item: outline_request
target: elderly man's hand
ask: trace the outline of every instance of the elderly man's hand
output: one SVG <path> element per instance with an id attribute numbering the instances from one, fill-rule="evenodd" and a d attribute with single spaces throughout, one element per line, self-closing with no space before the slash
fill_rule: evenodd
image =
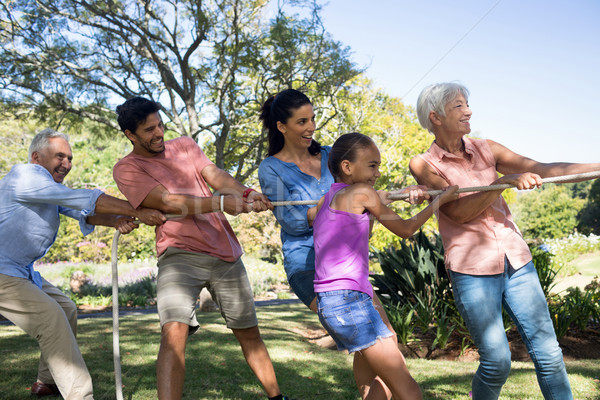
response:
<path id="1" fill-rule="evenodd" d="M 151 226 L 162 225 L 167 220 L 163 213 L 159 210 L 140 207 L 137 210 L 137 218 L 143 223 Z"/>
<path id="2" fill-rule="evenodd" d="M 115 222 L 115 229 L 116 229 L 122 234 L 127 234 L 131 232 L 135 229 L 139 227 L 139 223 L 135 222 L 135 219 L 132 217 L 118 217 Z"/>

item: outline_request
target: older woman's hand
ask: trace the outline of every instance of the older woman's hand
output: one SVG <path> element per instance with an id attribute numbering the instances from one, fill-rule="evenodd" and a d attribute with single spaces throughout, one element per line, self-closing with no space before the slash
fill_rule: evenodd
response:
<path id="1" fill-rule="evenodd" d="M 510 184 L 514 186 L 519 190 L 524 190 L 533 189 L 542 186 L 543 182 L 541 177 L 537 174 L 528 172 L 520 174 L 513 174 L 505 175 L 497 180 L 492 184 Z"/>

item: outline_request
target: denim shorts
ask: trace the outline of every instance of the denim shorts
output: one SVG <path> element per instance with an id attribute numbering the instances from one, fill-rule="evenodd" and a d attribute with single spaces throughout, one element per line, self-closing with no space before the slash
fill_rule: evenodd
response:
<path id="1" fill-rule="evenodd" d="M 315 270 L 307 270 L 294 273 L 288 280 L 290 286 L 298 298 L 309 308 L 313 300 L 315 299 L 316 295 L 314 291 L 314 280 Z"/>
<path id="2" fill-rule="evenodd" d="M 351 290 L 336 290 L 332 291 L 317 293 L 318 314 L 321 323 L 336 343 L 338 350 L 346 350 L 350 353 L 365 349 L 375 344 L 378 339 L 390 338 L 393 334 L 382 320 L 380 315 L 374 306 L 370 296 L 362 292 Z"/>

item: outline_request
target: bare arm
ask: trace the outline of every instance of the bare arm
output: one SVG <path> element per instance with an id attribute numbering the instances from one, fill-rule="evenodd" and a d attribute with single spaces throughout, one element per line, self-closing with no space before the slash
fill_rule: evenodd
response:
<path id="1" fill-rule="evenodd" d="M 475 218 L 480 214 L 496 200 L 503 190 L 480 192 L 464 196 L 456 200 L 443 205 L 441 209 L 447 216 L 458 223 L 465 223 Z M 448 186 L 448 182 L 434 172 L 432 168 L 420 157 L 415 157 L 410 161 L 409 166 L 411 173 L 418 183 L 438 190 Z M 507 183 L 505 182 L 495 182 L 498 183 Z"/>
<path id="2" fill-rule="evenodd" d="M 356 189 L 349 193 L 344 197 L 351 198 L 354 205 L 349 211 L 351 212 L 360 213 L 360 207 L 363 207 L 371 213 L 375 219 L 376 219 L 389 230 L 398 236 L 404 238 L 408 238 L 415 232 L 432 216 L 434 211 L 441 205 L 453 200 L 457 197 L 456 193 L 457 187 L 455 186 L 438 196 L 423 210 L 411 218 L 406 220 L 401 217 L 383 203 L 380 197 L 374 189 L 368 185 L 356 185 Z M 339 200 L 344 201 L 344 199 Z"/>
<path id="3" fill-rule="evenodd" d="M 487 140 L 496 160 L 496 170 L 504 175 L 521 174 L 528 172 L 539 175 L 542 178 L 564 175 L 576 174 L 600 170 L 600 163 L 589 163 L 585 164 L 560 162 L 550 163 L 541 163 L 515 153 L 502 145 L 491 140 Z M 529 189 L 529 187 L 524 187 L 524 189 Z"/>
<path id="4" fill-rule="evenodd" d="M 99 221 L 104 223 L 100 223 L 100 225 L 115 226 L 113 220 L 113 225 L 110 225 L 112 216 L 116 215 L 123 216 L 127 216 L 139 219 L 143 223 L 149 225 L 160 225 L 166 221 L 166 219 L 162 213 L 156 210 L 151 210 L 142 208 L 138 209 L 134 209 L 127 201 L 105 194 L 101 194 L 97 199 L 95 208 L 95 212 Z M 101 215 L 110 215 L 103 217 Z"/>
<path id="5" fill-rule="evenodd" d="M 227 195 L 232 195 L 241 198 L 243 194 L 248 188 L 240 183 L 225 171 L 213 165 L 209 165 L 202 170 L 202 175 L 206 182 L 213 188 L 217 190 L 220 194 Z M 246 202 L 252 205 L 251 211 L 259 212 L 274 208 L 266 196 L 256 191 L 251 191 L 244 200 Z"/>
<path id="6" fill-rule="evenodd" d="M 87 223 L 93 225 L 98 225 L 112 227 L 120 231 L 120 233 L 125 234 L 131 232 L 139 226 L 139 223 L 134 223 L 134 217 L 126 217 L 118 215 L 106 214 L 96 214 L 96 215 L 87 217 L 86 220 Z"/>

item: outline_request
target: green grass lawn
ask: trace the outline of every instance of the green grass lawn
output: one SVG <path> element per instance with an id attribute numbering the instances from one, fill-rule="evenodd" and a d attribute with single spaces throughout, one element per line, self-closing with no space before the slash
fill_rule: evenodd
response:
<path id="1" fill-rule="evenodd" d="M 583 275 L 592 277 L 596 276 L 600 276 L 600 252 L 594 252 L 596 253 L 586 254 L 581 256 L 571 262 L 571 264 L 577 272 Z"/>
<path id="2" fill-rule="evenodd" d="M 274 363 L 283 393 L 298 399 L 354 400 L 359 398 L 353 382 L 351 355 L 319 347 L 302 336 L 302 332 L 321 328 L 317 316 L 309 311 L 300 303 L 258 307 L 261 331 Z M 225 326 L 219 313 L 198 313 L 201 330 L 190 338 L 187 350 L 187 367 L 184 399 L 262 399 L 266 398 L 244 360 L 236 340 Z M 160 337 L 157 314 L 121 316 L 120 332 L 124 398 L 129 400 L 156 399 L 155 363 Z M 35 380 L 39 351 L 36 341 L 14 326 L 1 325 L 0 330 L 0 359 L 2 374 L 0 381 L 0 399 L 28 399 L 30 385 Z M 78 341 L 93 379 L 96 399 L 115 399 L 112 348 L 112 322 L 110 318 L 80 319 Z M 425 399 L 468 399 L 471 378 L 478 363 L 422 360 L 408 360 L 409 369 L 423 389 Z M 600 360 L 567 361 L 575 399 L 600 399 Z M 512 372 L 500 399 L 542 399 L 531 363 L 514 362 Z"/>

